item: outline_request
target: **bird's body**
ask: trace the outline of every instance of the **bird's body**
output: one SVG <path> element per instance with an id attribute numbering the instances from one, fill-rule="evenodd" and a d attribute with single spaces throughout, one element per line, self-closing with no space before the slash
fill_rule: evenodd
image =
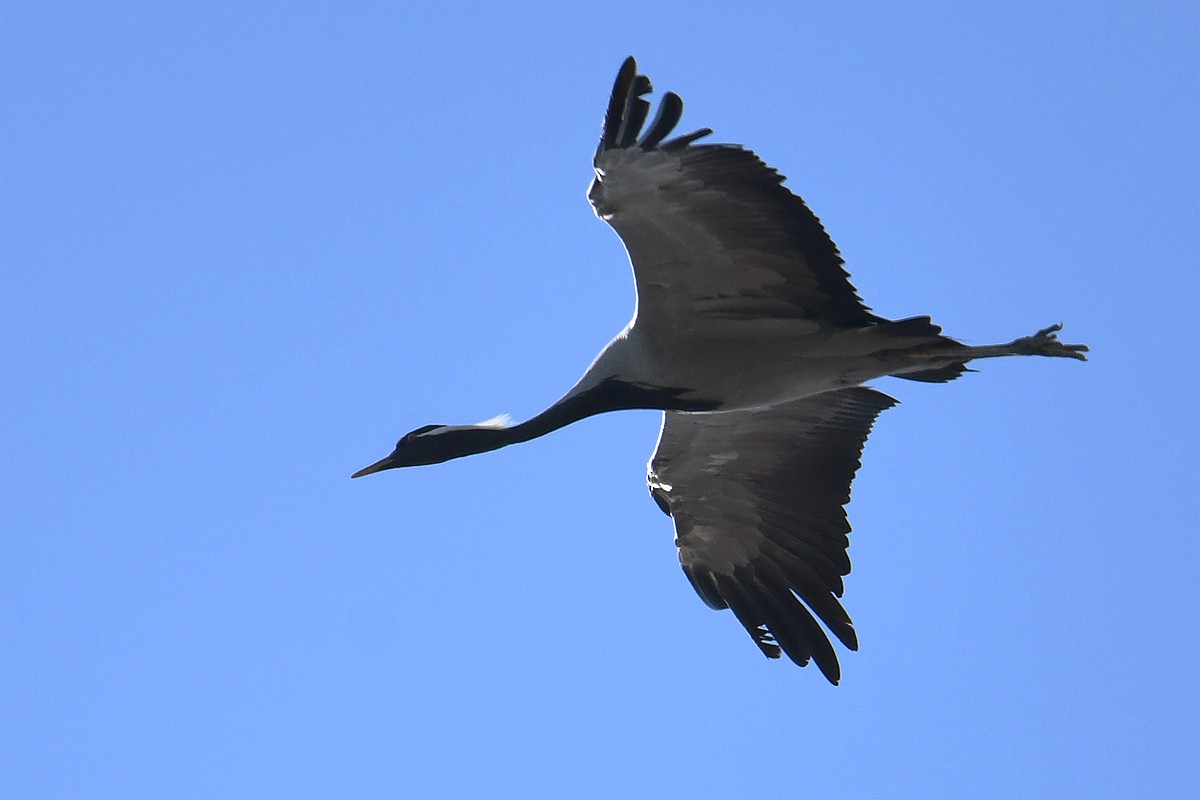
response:
<path id="1" fill-rule="evenodd" d="M 651 394 L 669 396 L 664 405 L 638 405 L 663 410 L 726 411 L 761 408 L 890 375 L 898 376 L 962 362 L 967 348 L 933 332 L 926 318 L 847 329 L 812 320 L 758 320 L 728 323 L 729 334 L 710 330 L 679 337 L 665 335 L 653 326 L 643 327 L 636 322 L 610 342 L 568 396 L 613 379 L 649 389 Z"/>
<path id="2" fill-rule="evenodd" d="M 884 375 L 929 382 L 953 381 L 973 359 L 1017 355 L 1083 358 L 1087 347 L 1060 343 L 1054 326 L 1003 345 L 968 346 L 943 335 L 927 316 L 890 321 L 870 313 L 851 285 L 836 247 L 804 202 L 781 185 L 783 178 L 741 146 L 694 144 L 708 129 L 667 140 L 682 112 L 682 100 L 667 92 L 653 121 L 646 125 L 650 84 L 629 58 L 619 73 L 609 105 L 588 196 L 597 214 L 619 233 L 633 264 L 638 303 L 631 323 L 605 347 L 575 386 L 542 413 L 518 425 L 423 426 L 402 437 L 393 453 L 353 477 L 396 467 L 432 464 L 529 440 L 596 413 L 637 408 L 663 410 L 664 424 L 648 476 L 651 496 L 674 521 L 681 565 L 698 593 L 713 608 L 730 608 L 767 656 L 783 653 L 802 666 L 812 658 L 832 683 L 841 675 L 835 653 L 814 616 L 851 650 L 858 644 L 851 622 L 838 601 L 849 565 L 845 504 L 865 439 L 877 415 L 896 401 L 861 384 Z"/>

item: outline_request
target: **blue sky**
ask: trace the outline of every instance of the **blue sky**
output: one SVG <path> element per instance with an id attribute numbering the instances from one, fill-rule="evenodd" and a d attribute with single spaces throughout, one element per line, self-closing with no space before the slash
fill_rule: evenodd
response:
<path id="1" fill-rule="evenodd" d="M 1194 4 L 727 4 L 487 5 L 4 3 L 0 8 L 0 257 L 3 267 L 0 541 L 0 794 L 7 798 L 740 797 L 1179 797 L 1197 792 L 1195 323 L 1200 209 L 1200 13 Z M 659 423 L 652 411 L 597 417 L 530 444 L 434 467 L 348 480 L 414 426 L 534 414 L 569 386 L 633 309 L 623 248 L 585 203 L 591 156 L 613 74 L 631 52 L 658 87 L 684 96 L 686 125 L 756 149 L 826 222 L 867 302 L 888 317 L 926 313 L 969 343 L 1004 341 L 1061 319 L 1067 340 L 1091 344 L 1092 361 L 1006 360 L 944 387 L 879 381 L 902 402 L 876 425 L 851 502 L 853 567 L 845 598 L 863 649 L 842 653 L 843 685 L 760 655 L 732 617 L 707 610 L 678 569 L 669 523 L 645 494 L 644 469 Z"/>

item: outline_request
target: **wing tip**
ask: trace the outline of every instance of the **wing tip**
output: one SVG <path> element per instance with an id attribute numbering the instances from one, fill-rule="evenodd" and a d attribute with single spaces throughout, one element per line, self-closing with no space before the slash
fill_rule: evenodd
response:
<path id="1" fill-rule="evenodd" d="M 600 143 L 596 155 L 606 150 L 627 149 L 636 145 L 643 150 L 661 149 L 670 153 L 685 148 L 696 140 L 712 133 L 711 129 L 703 128 L 664 142 L 682 118 L 683 104 L 682 98 L 674 92 L 665 93 L 659 104 L 656 114 L 649 126 L 645 126 L 651 103 L 640 98 L 654 90 L 648 76 L 638 73 L 636 59 L 631 54 L 622 63 L 615 80 L 605 116 Z"/>
<path id="2" fill-rule="evenodd" d="M 822 675 L 833 685 L 837 685 L 841 677 L 840 665 L 831 641 L 799 598 L 786 589 L 774 588 L 736 568 L 732 574 L 714 575 L 716 587 L 729 608 L 766 657 L 777 659 L 786 654 L 791 661 L 802 668 L 811 662 L 815 662 Z"/>
<path id="3" fill-rule="evenodd" d="M 650 90 L 649 79 L 638 74 L 636 60 L 631 54 L 623 62 L 616 76 L 605 116 L 599 150 L 611 149 L 618 146 L 619 138 L 624 125 L 630 102 L 636 99 L 639 93 L 634 90 L 640 84 L 646 86 L 641 95 Z"/>

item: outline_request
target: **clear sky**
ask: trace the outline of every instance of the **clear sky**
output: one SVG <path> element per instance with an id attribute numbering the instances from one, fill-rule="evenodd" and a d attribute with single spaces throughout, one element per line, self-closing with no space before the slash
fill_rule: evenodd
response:
<path id="1" fill-rule="evenodd" d="M 1197 253 L 1200 249 L 1200 12 L 1194 3 L 592 4 L 4 3 L 0 8 L 0 259 L 3 263 L 0 447 L 0 795 L 6 798 L 809 797 L 1181 797 L 1197 791 Z M 614 73 L 626 55 L 688 104 L 683 124 L 756 149 L 826 222 L 867 302 L 887 317 L 927 313 L 966 342 L 1004 341 L 1063 320 L 1066 339 L 1092 345 L 1092 361 L 1004 360 L 948 385 L 878 382 L 903 402 L 876 425 L 851 502 L 854 566 L 844 599 L 863 641 L 833 688 L 815 670 L 764 660 L 730 614 L 707 610 L 679 571 L 669 526 L 643 485 L 659 415 L 640 411 L 594 418 L 533 443 L 438 466 L 348 480 L 415 426 L 534 414 L 568 388 L 633 309 L 623 247 L 585 203 L 591 157 Z"/>

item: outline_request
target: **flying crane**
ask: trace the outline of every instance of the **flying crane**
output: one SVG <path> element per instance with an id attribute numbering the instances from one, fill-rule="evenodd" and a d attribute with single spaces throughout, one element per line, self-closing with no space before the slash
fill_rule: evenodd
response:
<path id="1" fill-rule="evenodd" d="M 973 359 L 1034 355 L 1086 360 L 1087 347 L 1058 341 L 1059 324 L 1004 344 L 969 346 L 943 334 L 927 315 L 892 321 L 871 313 L 851 284 L 838 249 L 805 202 L 782 185 L 785 179 L 744 146 L 698 143 L 712 132 L 707 127 L 669 139 L 682 115 L 682 99 L 668 91 L 648 125 L 650 82 L 630 56 L 619 70 L 606 114 L 588 196 L 596 214 L 614 228 L 628 250 L 636 285 L 636 313 L 562 399 L 522 424 L 493 421 L 476 425 L 425 425 L 405 434 L 390 455 L 354 473 L 353 478 L 395 468 L 439 463 L 535 439 L 591 415 L 626 409 L 662 410 L 662 430 L 647 472 L 651 497 L 674 522 L 679 560 L 695 591 L 713 609 L 730 609 L 766 657 L 786 655 L 800 667 L 813 660 L 831 684 L 840 681 L 840 665 L 826 629 L 850 650 L 858 649 L 855 629 L 841 602 L 850 528 L 844 509 L 867 436 L 877 416 L 897 401 L 863 383 L 884 376 L 939 383 L 956 379 Z"/>

